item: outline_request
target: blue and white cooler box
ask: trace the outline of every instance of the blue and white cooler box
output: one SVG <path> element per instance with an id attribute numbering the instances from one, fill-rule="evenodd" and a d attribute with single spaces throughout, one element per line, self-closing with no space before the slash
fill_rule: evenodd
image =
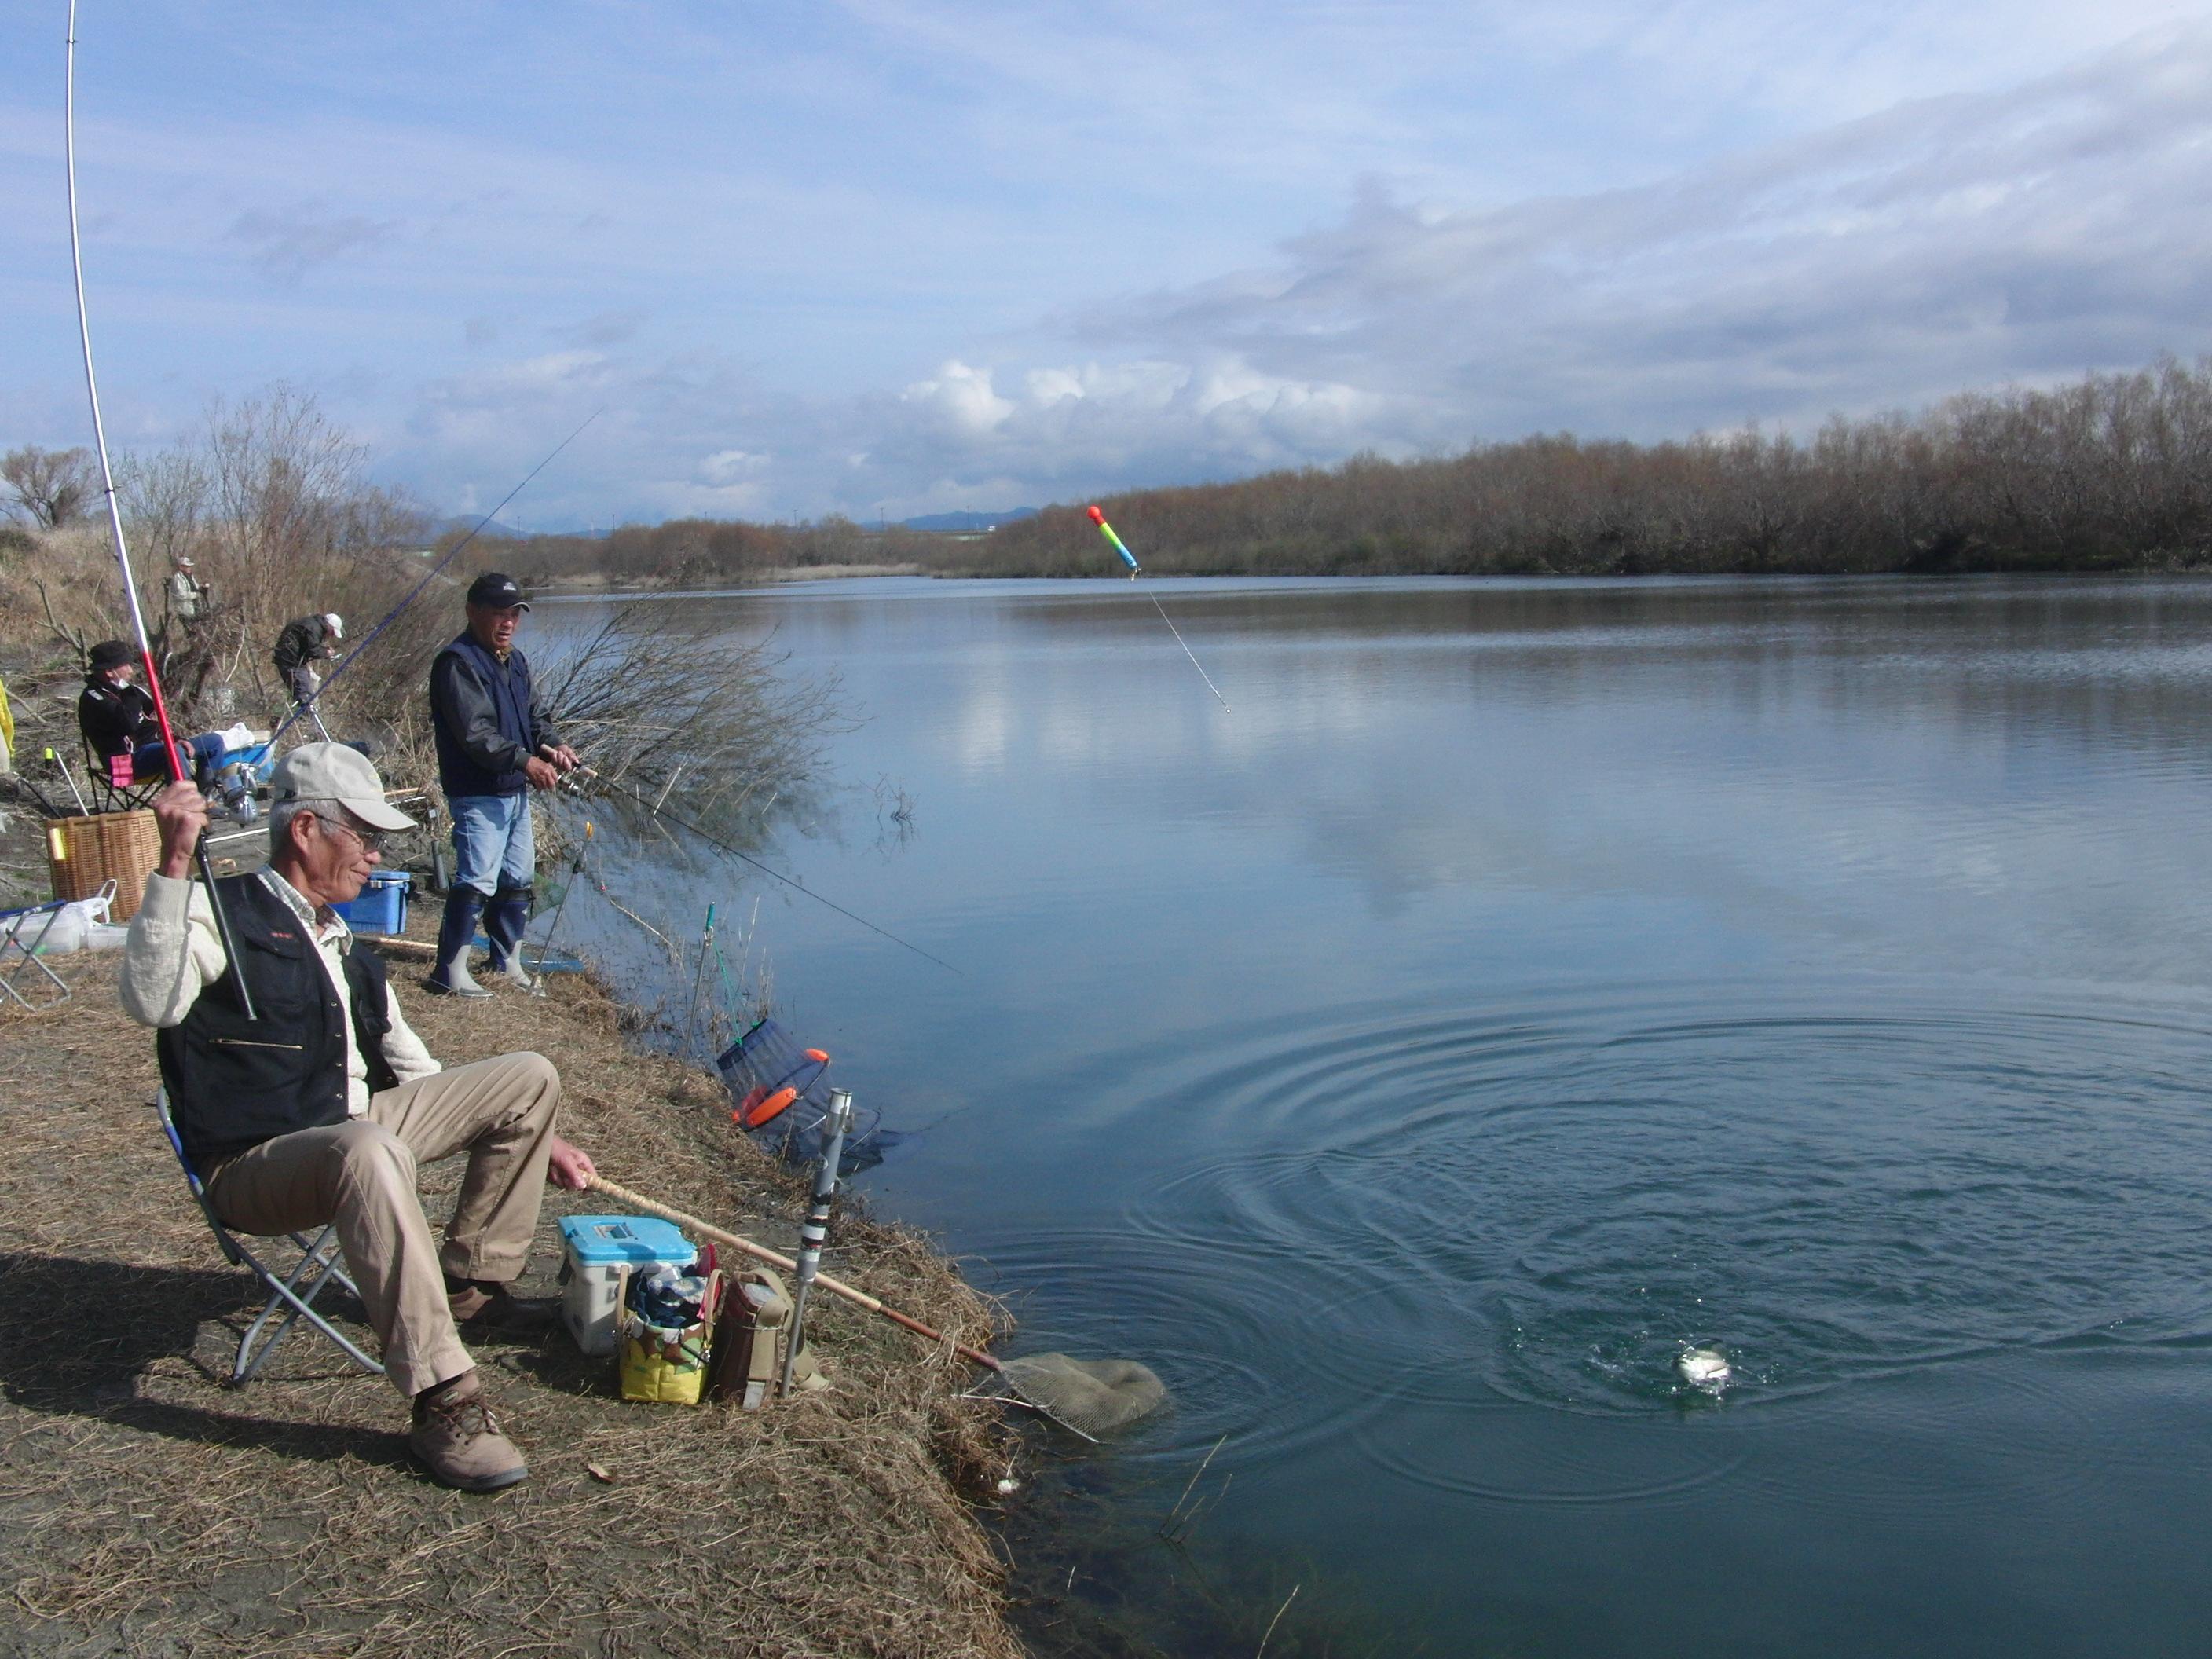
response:
<path id="1" fill-rule="evenodd" d="M 411 890 L 411 873 L 399 871 L 379 871 L 371 874 L 356 899 L 331 907 L 357 933 L 395 936 L 404 932 Z"/>
<path id="2" fill-rule="evenodd" d="M 564 1322 L 582 1353 L 596 1356 L 611 1354 L 617 1346 L 617 1282 L 626 1267 L 632 1278 L 661 1266 L 688 1267 L 696 1261 L 696 1249 L 673 1224 L 657 1218 L 609 1215 L 564 1216 L 559 1223 L 563 1243 Z"/>

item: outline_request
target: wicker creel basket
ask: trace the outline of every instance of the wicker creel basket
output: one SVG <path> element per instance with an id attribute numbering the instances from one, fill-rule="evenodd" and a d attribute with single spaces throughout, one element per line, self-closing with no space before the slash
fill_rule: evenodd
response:
<path id="1" fill-rule="evenodd" d="M 109 913 L 111 921 L 119 923 L 129 920 L 139 907 L 148 876 L 160 866 L 161 836 L 155 813 L 148 808 L 134 811 L 52 820 L 47 826 L 49 865 L 54 898 L 71 900 L 92 896 L 108 878 L 116 882 L 115 896 Z"/>

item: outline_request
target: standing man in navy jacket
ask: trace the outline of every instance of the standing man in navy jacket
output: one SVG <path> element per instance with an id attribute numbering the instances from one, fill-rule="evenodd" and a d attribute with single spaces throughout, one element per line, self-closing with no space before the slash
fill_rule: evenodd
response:
<path id="1" fill-rule="evenodd" d="M 491 972 L 527 986 L 519 948 L 529 916 L 536 859 L 529 790 L 552 788 L 579 757 L 559 739 L 538 697 L 526 658 L 512 642 L 520 618 L 530 607 L 519 585 L 507 574 L 485 572 L 472 583 L 466 594 L 467 628 L 434 660 L 430 678 L 430 705 L 441 782 L 450 811 L 458 869 L 447 898 L 430 989 L 476 998 L 489 994 L 469 974 L 468 955 L 480 917 L 489 944 Z"/>

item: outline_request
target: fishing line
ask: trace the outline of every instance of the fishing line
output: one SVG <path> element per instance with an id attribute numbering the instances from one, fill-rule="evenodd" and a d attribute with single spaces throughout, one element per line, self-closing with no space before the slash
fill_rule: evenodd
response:
<path id="1" fill-rule="evenodd" d="M 615 897 L 602 878 L 595 872 L 587 872 L 585 878 L 598 894 L 615 910 L 655 939 L 667 951 L 672 959 L 680 959 L 681 951 L 674 940 Z"/>
<path id="2" fill-rule="evenodd" d="M 572 863 L 569 881 L 565 884 L 545 934 L 540 942 L 538 969 L 529 987 L 532 995 L 544 996 L 546 968 L 552 951 L 552 945 L 571 892 L 583 869 L 586 856 L 593 836 L 593 823 L 587 818 L 584 821 L 582 839 L 579 843 Z M 515 960 L 520 963 L 521 945 L 517 943 Z"/>
<path id="3" fill-rule="evenodd" d="M 1144 590 L 1178 644 L 1183 649 L 1205 683 L 1226 712 L 1231 708 L 1227 701 L 1201 665 L 1148 583 Z M 1094 504 L 1087 508 L 1088 516 L 1127 565 L 1132 580 L 1136 581 L 1143 574 L 1140 565 L 1106 520 L 1100 507 Z"/>
<path id="4" fill-rule="evenodd" d="M 1160 602 L 1148 584 L 1144 589 L 1176 641 L 1182 647 L 1208 687 L 1227 713 L 1230 707 L 1223 696 L 1199 662 Z"/>
<path id="5" fill-rule="evenodd" d="M 187 775 L 155 664 L 130 560 L 98 399 L 82 258 L 75 161 L 74 112 L 75 17 L 77 0 L 70 0 L 65 56 L 65 167 L 71 254 L 87 388 L 112 535 L 125 599 L 173 781 L 183 782 Z M 204 823 L 195 844 L 196 860 L 221 944 L 230 964 L 241 962 L 227 912 L 218 895 Z M 258 1019 L 243 971 L 231 974 L 240 1009 L 250 1023 Z"/>
<path id="6" fill-rule="evenodd" d="M 606 410 L 603 404 L 567 436 L 493 507 L 466 536 L 440 558 L 422 578 L 358 643 L 315 689 L 272 733 L 269 741 L 272 751 L 275 744 L 293 724 L 311 714 L 320 696 L 417 598 L 511 501 Z M 314 716 L 319 730 L 321 725 L 319 714 Z"/>
<path id="7" fill-rule="evenodd" d="M 603 787 L 623 792 L 650 815 L 667 820 L 720 851 L 751 866 L 883 938 L 955 974 L 964 976 L 963 972 L 948 962 L 873 923 L 805 886 L 799 882 L 676 813 L 647 800 L 633 784 L 618 784 L 588 766 L 580 766 L 574 769 L 595 780 Z"/>
<path id="8" fill-rule="evenodd" d="M 705 971 L 708 952 L 715 948 L 714 925 L 715 905 L 711 902 L 708 908 L 702 941 L 695 973 L 694 987 L 686 1024 L 686 1049 L 696 1044 L 698 1006 L 703 988 Z"/>

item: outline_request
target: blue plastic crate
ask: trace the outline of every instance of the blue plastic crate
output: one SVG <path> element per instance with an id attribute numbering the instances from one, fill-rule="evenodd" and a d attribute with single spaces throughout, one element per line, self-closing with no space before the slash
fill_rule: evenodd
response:
<path id="1" fill-rule="evenodd" d="M 380 871 L 371 875 L 360 895 L 353 900 L 331 907 L 355 932 L 369 934 L 398 934 L 404 931 L 411 886 L 411 872 Z"/>

